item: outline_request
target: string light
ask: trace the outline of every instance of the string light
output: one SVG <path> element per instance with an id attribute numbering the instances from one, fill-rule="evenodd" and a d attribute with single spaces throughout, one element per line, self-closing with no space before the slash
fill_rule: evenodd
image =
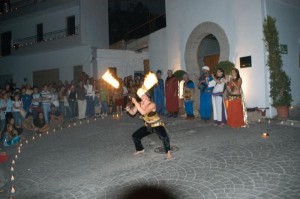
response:
<path id="1" fill-rule="evenodd" d="M 15 160 L 12 160 L 12 165 L 16 164 L 15 163 Z"/>
<path id="2" fill-rule="evenodd" d="M 13 175 L 11 177 L 11 181 L 14 181 L 15 179 Z"/>
<path id="3" fill-rule="evenodd" d="M 13 172 L 14 171 L 14 167 L 12 165 L 10 171 Z"/>
<path id="4" fill-rule="evenodd" d="M 18 157 L 18 155 L 15 155 L 15 159 L 19 158 Z"/>

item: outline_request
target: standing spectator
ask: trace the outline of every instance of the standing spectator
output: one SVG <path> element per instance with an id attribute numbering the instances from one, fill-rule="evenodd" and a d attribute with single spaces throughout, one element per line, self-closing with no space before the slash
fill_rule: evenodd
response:
<path id="1" fill-rule="evenodd" d="M 43 87 L 42 92 L 41 90 L 42 104 L 43 111 L 44 115 L 43 113 L 45 120 L 46 124 L 50 123 L 49 122 L 49 116 L 50 108 L 52 97 L 52 96 L 48 88 L 48 85 L 45 84 Z"/>
<path id="2" fill-rule="evenodd" d="M 229 92 L 229 98 L 227 114 L 227 123 L 230 127 L 237 128 L 241 127 L 245 125 L 243 109 L 242 100 L 241 90 L 242 80 L 239 73 L 238 69 L 234 68 L 231 72 L 231 76 L 230 80 L 227 84 L 227 88 Z"/>
<path id="3" fill-rule="evenodd" d="M 66 86 L 62 85 L 59 90 L 58 94 L 59 104 L 59 109 L 61 113 L 63 113 L 64 116 L 66 116 L 66 110 L 64 104 L 65 99 L 66 95 L 66 92 L 65 87 Z"/>
<path id="4" fill-rule="evenodd" d="M 80 119 L 80 120 L 85 118 L 86 110 L 86 101 L 85 97 L 86 93 L 83 83 L 83 82 L 81 79 L 79 82 L 76 91 L 77 89 L 77 95 L 78 111 L 78 119 Z"/>
<path id="5" fill-rule="evenodd" d="M 20 98 L 20 93 L 17 91 L 14 95 L 14 99 L 12 103 L 13 103 L 13 116 L 15 120 L 16 125 L 20 127 L 24 118 L 23 115 L 24 117 L 24 112 L 22 100 L 21 102 Z"/>
<path id="6" fill-rule="evenodd" d="M 170 117 L 177 117 L 177 116 L 179 109 L 178 90 L 178 80 L 173 74 L 172 70 L 168 70 L 167 74 L 168 76 L 165 83 L 165 87 L 166 105 L 166 110 L 169 118 Z"/>
<path id="7" fill-rule="evenodd" d="M 126 83 L 121 81 L 122 90 L 123 100 L 123 108 L 124 110 L 126 106 L 128 101 L 128 90 L 126 85 L 124 84 Z"/>
<path id="8" fill-rule="evenodd" d="M 202 74 L 199 79 L 198 87 L 200 90 L 200 115 L 202 120 L 207 121 L 211 119 L 212 115 L 212 93 L 215 83 L 214 79 L 213 78 L 210 74 L 209 70 L 210 70 L 208 66 L 203 66 L 202 69 Z"/>
<path id="9" fill-rule="evenodd" d="M 99 117 L 101 114 L 101 104 L 99 91 L 95 91 L 94 103 L 95 107 L 95 117 Z"/>
<path id="10" fill-rule="evenodd" d="M 40 95 L 38 87 L 34 87 L 33 90 L 32 98 L 31 109 L 33 116 L 33 118 L 36 118 L 38 113 L 42 111 L 42 102 L 41 93 Z"/>
<path id="11" fill-rule="evenodd" d="M 94 90 L 93 85 L 90 84 L 90 80 L 88 79 L 87 78 L 85 86 L 84 87 L 86 91 L 86 103 L 87 101 L 86 116 L 89 117 L 93 117 L 95 115 L 94 106 Z"/>
<path id="12" fill-rule="evenodd" d="M 102 81 L 100 88 L 99 95 L 100 93 L 101 109 L 101 115 L 102 117 L 107 116 L 108 112 L 108 103 L 109 99 L 108 99 L 109 97 L 107 87 L 105 83 L 103 82 Z"/>
<path id="13" fill-rule="evenodd" d="M 21 99 L 23 104 L 23 108 L 27 114 L 28 113 L 30 112 L 30 108 L 32 101 L 32 91 L 30 87 L 25 88 L 27 87 L 23 88 L 22 91 L 22 95 Z"/>
<path id="14" fill-rule="evenodd" d="M 136 94 L 137 90 L 135 89 L 134 82 L 132 79 L 129 79 L 128 90 L 128 96 L 132 98 L 136 98 L 137 97 Z"/>
<path id="15" fill-rule="evenodd" d="M 51 102 L 53 102 L 51 103 L 57 107 L 55 108 L 59 108 L 59 102 L 57 88 L 55 85 L 53 88 L 52 86 L 51 92 L 52 98 Z"/>
<path id="16" fill-rule="evenodd" d="M 5 119 L 6 109 L 6 103 L 4 98 L 5 92 L 6 91 L 2 91 L 0 94 L 0 129 L 1 133 L 3 129 L 4 129 L 6 121 Z"/>
<path id="17" fill-rule="evenodd" d="M 156 105 L 156 109 L 157 113 L 163 115 L 165 114 L 164 95 L 164 82 L 162 78 L 161 79 L 162 72 L 159 70 L 157 70 L 156 74 L 158 81 L 157 85 L 154 86 L 154 101 Z"/>
<path id="18" fill-rule="evenodd" d="M 70 109 L 70 121 L 74 121 L 76 116 L 76 103 L 77 103 L 76 101 L 77 95 L 75 82 L 73 80 L 72 82 L 69 90 L 68 101 Z"/>
<path id="19" fill-rule="evenodd" d="M 214 79 L 214 80 L 216 83 L 212 93 L 212 99 L 213 113 L 214 121 L 216 125 L 222 125 L 226 123 L 226 110 L 224 101 L 223 96 L 225 84 L 225 74 L 223 69 L 219 68 L 218 70 L 217 68 L 217 75 Z"/>
<path id="20" fill-rule="evenodd" d="M 186 114 L 187 119 L 194 119 L 193 105 L 194 99 L 195 86 L 193 81 L 189 79 L 188 75 L 186 74 L 183 75 L 184 84 L 184 88 L 183 95 L 185 108 Z"/>
<path id="21" fill-rule="evenodd" d="M 6 92 L 3 94 L 3 98 L 6 106 L 5 117 L 6 121 L 11 118 L 13 118 L 13 116 L 12 112 L 13 106 L 11 98 L 11 94 L 10 92 Z"/>

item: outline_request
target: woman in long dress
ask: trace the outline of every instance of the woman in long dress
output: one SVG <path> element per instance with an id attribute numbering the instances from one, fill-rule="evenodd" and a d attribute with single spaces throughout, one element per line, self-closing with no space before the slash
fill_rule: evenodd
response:
<path id="1" fill-rule="evenodd" d="M 227 114 L 227 123 L 230 127 L 237 128 L 241 127 L 245 125 L 244 116 L 241 88 L 242 84 L 242 80 L 239 73 L 238 69 L 234 68 L 231 72 L 231 76 L 230 80 L 227 84 L 227 88 L 229 92 L 229 98 Z"/>

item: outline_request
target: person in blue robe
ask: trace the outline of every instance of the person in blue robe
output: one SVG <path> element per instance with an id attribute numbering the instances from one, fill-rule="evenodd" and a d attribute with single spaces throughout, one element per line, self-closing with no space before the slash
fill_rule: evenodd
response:
<path id="1" fill-rule="evenodd" d="M 211 119 L 212 117 L 212 93 L 215 83 L 215 82 L 212 76 L 210 75 L 209 68 L 208 66 L 203 66 L 202 69 L 202 74 L 199 79 L 198 88 L 199 90 L 200 88 L 200 116 L 202 120 L 207 121 Z"/>
<path id="2" fill-rule="evenodd" d="M 184 74 L 183 77 L 184 82 L 183 95 L 185 108 L 186 114 L 186 118 L 189 119 L 194 119 L 194 112 L 193 108 L 194 98 L 195 86 L 193 81 L 189 79 L 188 75 L 186 74 Z"/>
<path id="3" fill-rule="evenodd" d="M 157 85 L 154 86 L 154 101 L 156 106 L 156 110 L 158 114 L 163 115 L 165 114 L 165 101 L 164 96 L 165 98 L 164 89 L 164 81 L 161 77 L 162 73 L 160 70 L 157 70 L 156 74 L 158 81 Z"/>

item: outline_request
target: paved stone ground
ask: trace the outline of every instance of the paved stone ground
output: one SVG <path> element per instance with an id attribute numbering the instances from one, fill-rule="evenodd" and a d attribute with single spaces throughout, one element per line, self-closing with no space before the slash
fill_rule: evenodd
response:
<path id="1" fill-rule="evenodd" d="M 29 143 L 23 142 L 20 155 L 17 151 L 17 147 L 8 148 L 8 152 L 12 158 L 16 153 L 19 158 L 15 159 L 14 171 L 9 173 L 12 159 L 6 164 L 4 193 L 0 194 L 0 198 L 36 199 L 107 199 L 122 198 L 125 192 L 135 187 L 148 186 L 167 190 L 180 199 L 208 198 L 234 198 L 238 199 L 249 198 L 274 199 L 281 198 L 295 199 L 300 198 L 300 128 L 287 122 L 283 125 L 277 120 L 266 121 L 258 123 L 252 123 L 249 128 L 233 129 L 226 126 L 217 127 L 209 123 L 203 123 L 198 120 L 188 121 L 180 118 L 174 119 L 163 118 L 170 136 L 172 145 L 179 147 L 178 151 L 173 154 L 174 158 L 166 161 L 164 155 L 153 152 L 155 147 L 161 146 L 161 142 L 155 134 L 145 137 L 143 141 L 147 153 L 138 157 L 133 156 L 134 148 L 131 138 L 131 133 L 143 123 L 138 117 L 132 118 L 126 115 L 119 119 L 110 118 L 93 120 L 88 123 L 72 125 L 66 128 L 52 132 L 48 135 L 37 136 L 33 141 L 29 133 L 27 137 Z M 16 192 L 11 195 L 11 173 L 15 178 L 13 184 Z M 261 132 L 268 132 L 270 136 L 267 140 L 261 137 Z"/>

